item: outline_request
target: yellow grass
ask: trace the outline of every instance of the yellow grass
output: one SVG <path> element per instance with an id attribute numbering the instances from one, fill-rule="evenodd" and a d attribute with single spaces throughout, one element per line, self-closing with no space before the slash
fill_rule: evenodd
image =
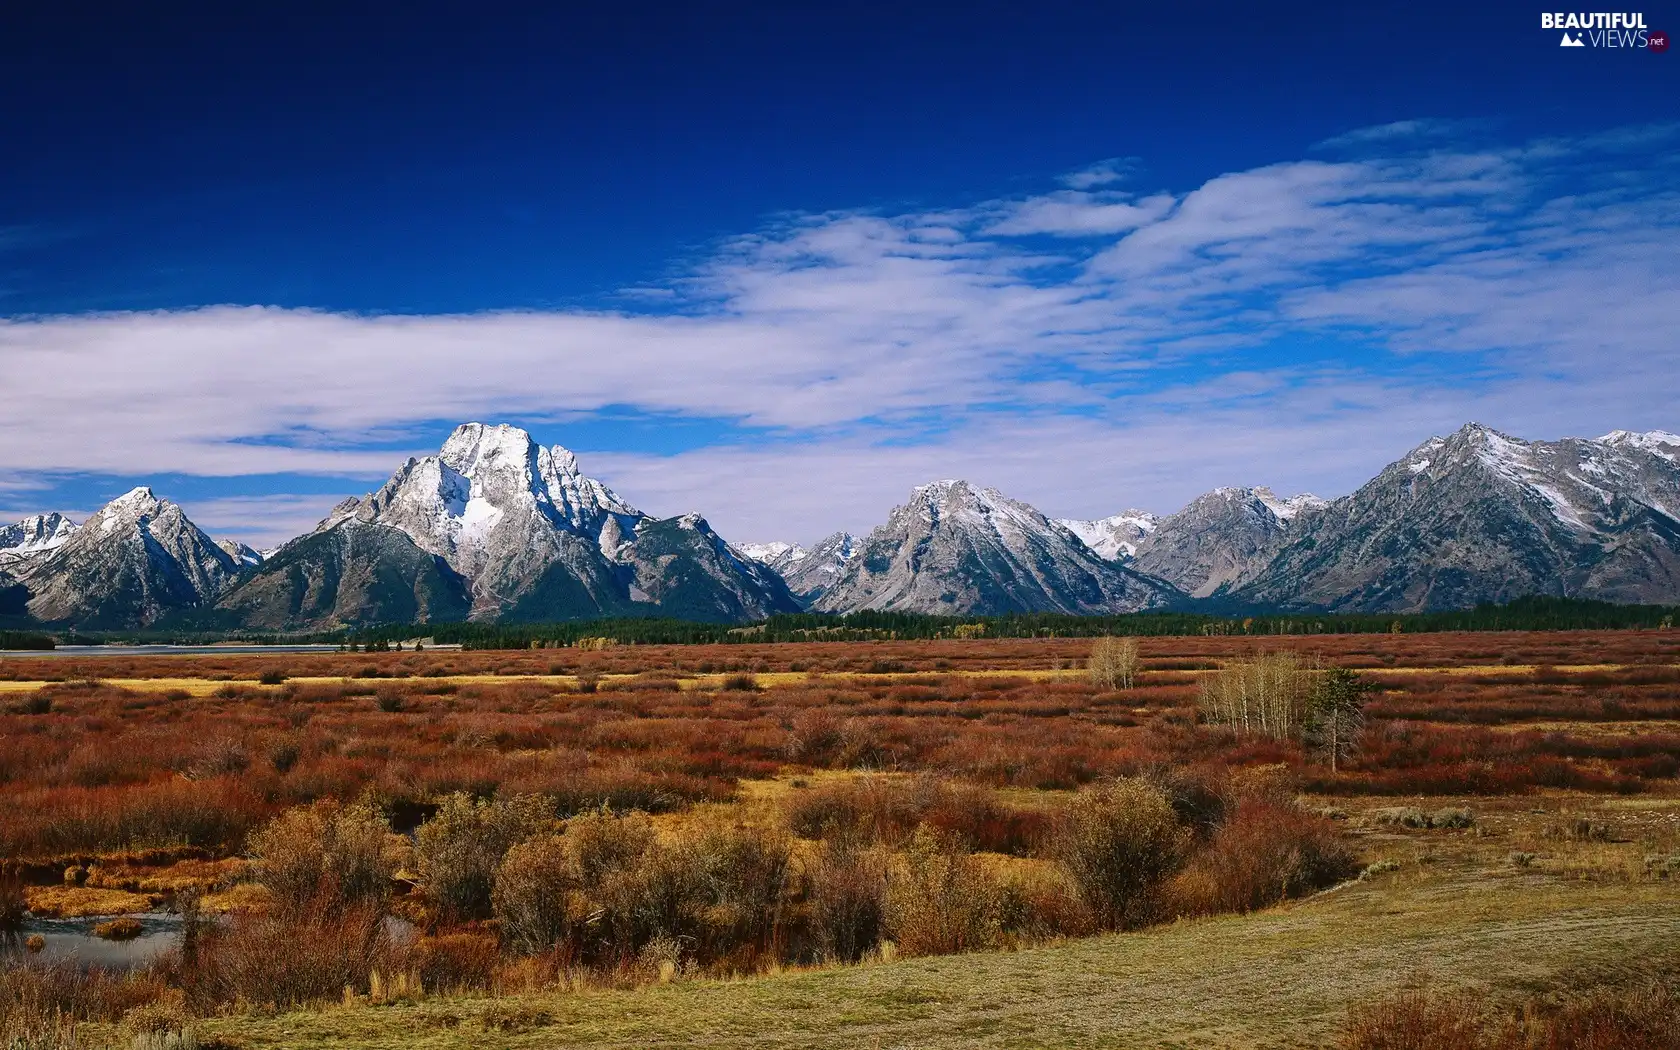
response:
<path id="1" fill-rule="evenodd" d="M 137 913 L 151 910 L 158 898 L 125 890 L 66 886 L 26 887 L 25 896 L 28 909 L 38 916 L 53 918 L 71 918 L 102 915 L 115 915 Z"/>

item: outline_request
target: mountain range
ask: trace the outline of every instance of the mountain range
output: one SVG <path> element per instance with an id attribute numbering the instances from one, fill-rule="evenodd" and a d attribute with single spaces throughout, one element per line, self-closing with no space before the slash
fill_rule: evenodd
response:
<path id="1" fill-rule="evenodd" d="M 469 423 L 457 428 L 436 455 L 407 460 L 379 490 L 336 506 L 312 531 L 268 552 L 208 536 L 175 504 L 142 486 L 112 501 L 79 526 L 55 512 L 0 528 L 0 620 L 91 629 L 178 626 L 298 630 L 368 623 L 462 620 L 531 621 L 648 615 L 739 623 L 803 609 L 831 613 L 870 609 L 966 615 L 1011 612 L 1111 613 L 1176 608 L 1402 612 L 1461 607 L 1537 594 L 1658 603 L 1680 602 L 1680 436 L 1658 431 L 1530 443 L 1474 423 L 1421 444 L 1350 494 L 1329 502 L 1307 494 L 1282 499 L 1266 488 L 1216 488 L 1168 517 L 1131 509 L 1097 520 L 1055 519 L 996 490 L 953 479 L 920 486 L 865 538 L 837 531 L 809 549 L 788 542 L 730 545 L 698 514 L 652 518 L 582 471 L 573 452 L 539 445 L 520 428 Z"/>

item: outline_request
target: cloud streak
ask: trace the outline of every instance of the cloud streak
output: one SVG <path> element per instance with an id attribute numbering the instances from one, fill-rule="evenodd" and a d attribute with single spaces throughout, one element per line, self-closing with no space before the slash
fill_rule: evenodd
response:
<path id="1" fill-rule="evenodd" d="M 1676 424 L 1680 352 L 1673 337 L 1680 276 L 1680 137 L 1674 128 L 1623 129 L 1592 138 L 1511 143 L 1472 141 L 1466 128 L 1419 120 L 1354 133 L 1321 145 L 1322 157 L 1221 174 L 1192 189 L 1124 192 L 1130 169 L 1110 160 L 1064 177 L 1060 189 L 941 211 L 798 215 L 721 244 L 676 282 L 623 297 L 638 309 L 410 317 L 247 307 L 0 320 L 0 491 L 47 472 L 139 476 L 167 472 L 214 477 L 288 473 L 371 479 L 388 472 L 437 421 L 473 418 L 574 419 L 612 410 L 722 421 L 717 439 L 676 456 L 637 455 L 605 443 L 590 458 L 635 501 L 655 510 L 706 510 L 729 535 L 814 537 L 830 525 L 866 526 L 916 481 L 965 474 L 1072 515 L 1138 504 L 1169 510 L 1207 484 L 1260 482 L 1341 492 L 1429 433 L 1475 418 L 1540 436 Z M 329 501 L 300 496 L 272 521 L 311 522 Z M 210 510 L 232 528 L 262 529 L 230 499 Z"/>

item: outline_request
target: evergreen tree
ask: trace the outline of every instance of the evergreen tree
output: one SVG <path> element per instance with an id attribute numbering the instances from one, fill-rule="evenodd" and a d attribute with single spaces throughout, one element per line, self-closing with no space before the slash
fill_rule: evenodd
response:
<path id="1" fill-rule="evenodd" d="M 1332 774 L 1336 774 L 1340 762 L 1354 752 L 1364 721 L 1363 711 L 1369 695 L 1378 688 L 1355 671 L 1340 666 L 1322 672 L 1309 700 L 1309 711 L 1306 736 L 1307 742 L 1328 759 Z"/>

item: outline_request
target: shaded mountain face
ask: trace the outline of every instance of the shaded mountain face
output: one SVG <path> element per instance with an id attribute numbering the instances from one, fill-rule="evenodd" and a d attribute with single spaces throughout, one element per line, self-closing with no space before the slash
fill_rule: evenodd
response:
<path id="1" fill-rule="evenodd" d="M 142 486 L 105 505 L 46 555 L 30 559 L 16 575 L 29 590 L 28 613 L 38 621 L 90 629 L 148 626 L 170 612 L 207 605 L 239 571 L 232 558 L 186 517 L 180 507 Z"/>
<path id="2" fill-rule="evenodd" d="M 443 596 L 450 586 L 463 587 L 467 617 L 486 620 L 556 620 L 612 615 L 676 615 L 669 610 L 687 607 L 706 620 L 748 618 L 799 608 L 780 579 L 757 563 L 736 557 L 698 516 L 661 522 L 642 513 L 602 483 L 581 473 L 574 454 L 562 447 L 542 448 L 519 428 L 471 423 L 457 428 L 437 455 L 408 461 L 377 492 L 337 506 L 313 533 L 281 548 L 223 600 L 223 607 L 266 622 L 302 626 L 403 619 L 383 610 L 409 607 L 396 593 L 430 594 L 425 619 L 438 619 L 458 608 Z M 302 583 L 274 581 L 282 573 L 289 580 L 365 579 L 383 581 L 374 598 L 290 604 Z M 336 544 L 310 543 L 315 538 L 347 528 L 359 534 L 370 528 L 390 530 L 402 536 L 406 544 L 373 543 L 364 535 Z M 437 560 L 447 573 L 436 573 L 411 556 L 409 546 Z"/>
<path id="3" fill-rule="evenodd" d="M 1625 602 L 1673 602 L 1680 596 L 1680 439 L 1668 434 L 1615 432 L 1600 438 L 1527 443 L 1473 423 L 1447 437 L 1428 440 L 1355 492 L 1304 518 L 1258 572 L 1231 592 L 1234 599 L 1257 605 L 1355 611 L 1410 611 L 1464 607 L 1537 593 Z"/>
<path id="4" fill-rule="evenodd" d="M 1139 545 L 1157 530 L 1161 519 L 1153 513 L 1132 509 L 1107 518 L 1091 520 L 1057 519 L 1057 523 L 1067 528 L 1097 554 L 1107 560 L 1123 562 L 1135 556 Z"/>
<path id="5" fill-rule="evenodd" d="M 463 620 L 471 607 L 467 583 L 440 557 L 418 548 L 404 533 L 390 528 L 351 521 L 288 543 L 262 564 L 261 571 L 242 580 L 216 604 L 226 623 L 265 629 L 283 629 L 309 625 Z"/>
<path id="6" fill-rule="evenodd" d="M 895 509 L 886 523 L 876 528 L 847 562 L 843 573 L 812 607 L 822 612 L 873 609 L 946 614 L 1029 612 L 1103 613 L 1132 611 L 1164 605 L 1176 596 L 1171 590 L 1098 556 L 1065 526 L 1051 521 L 1027 504 L 1012 500 L 993 489 L 976 490 L 963 481 L 945 481 L 915 489 L 909 502 Z"/>
<path id="7" fill-rule="evenodd" d="M 1265 487 L 1257 488 L 1220 488 L 1199 497 L 1177 513 L 1158 521 L 1155 528 L 1138 540 L 1129 565 L 1138 571 L 1163 579 L 1193 597 L 1206 597 L 1245 581 L 1262 567 L 1302 515 L 1310 515 L 1326 504 L 1308 493 L 1282 500 Z"/>
<path id="8" fill-rule="evenodd" d="M 632 595 L 636 600 L 656 602 L 662 615 L 704 621 L 740 621 L 761 619 L 774 613 L 799 611 L 800 606 L 783 578 L 766 565 L 740 555 L 717 535 L 700 515 L 686 515 L 679 518 L 643 521 L 638 527 L 633 541 L 624 548 L 622 561 L 633 569 Z"/>

